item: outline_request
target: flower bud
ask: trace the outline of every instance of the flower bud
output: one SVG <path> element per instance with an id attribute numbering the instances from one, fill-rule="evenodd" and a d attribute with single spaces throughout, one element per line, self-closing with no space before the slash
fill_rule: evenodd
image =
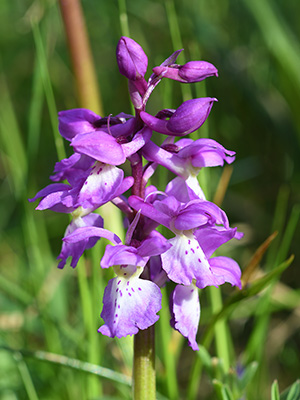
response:
<path id="1" fill-rule="evenodd" d="M 178 108 L 172 115 L 169 120 L 163 120 L 152 116 L 145 112 L 141 112 L 140 115 L 141 119 L 152 129 L 157 132 L 168 135 L 175 136 L 183 136 L 197 130 L 206 120 L 209 114 L 213 104 L 217 99 L 207 97 L 209 98 L 201 98 L 188 100 L 181 104 Z"/>
<path id="2" fill-rule="evenodd" d="M 141 78 L 145 75 L 147 69 L 148 61 L 147 57 L 143 50 L 141 46 L 132 39 L 123 36 L 119 40 L 116 51 L 117 61 L 120 73 L 129 79 L 134 81 Z"/>
<path id="3" fill-rule="evenodd" d="M 184 83 L 190 83 L 199 82 L 211 76 L 218 76 L 218 72 L 216 68 L 210 63 L 203 61 L 191 61 L 183 65 L 163 66 L 163 65 L 153 68 L 153 72 L 157 75 L 178 81 Z"/>

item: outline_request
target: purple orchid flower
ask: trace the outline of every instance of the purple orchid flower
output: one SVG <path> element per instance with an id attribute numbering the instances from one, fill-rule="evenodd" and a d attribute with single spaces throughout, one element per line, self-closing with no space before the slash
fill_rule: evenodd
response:
<path id="1" fill-rule="evenodd" d="M 138 333 L 138 329 L 145 329 L 154 324 L 158 319 L 157 313 L 161 307 L 161 293 L 159 288 L 154 282 L 140 278 L 150 257 L 158 255 L 168 250 L 171 245 L 162 235 L 156 233 L 143 241 L 136 247 L 123 245 L 118 237 L 107 230 L 95 227 L 80 228 L 64 238 L 64 241 L 71 244 L 97 237 L 104 237 L 112 241 L 115 246 L 107 245 L 104 255 L 101 261 L 101 267 L 106 268 L 113 266 L 117 276 L 109 281 L 104 293 L 103 304 L 103 309 L 101 315 L 105 323 L 99 330 L 102 334 L 112 337 L 121 337 Z"/>
<path id="2" fill-rule="evenodd" d="M 96 162 L 95 165 L 87 170 L 85 176 L 72 187 L 71 185 L 60 183 L 51 184 L 40 191 L 30 201 L 43 197 L 36 209 L 41 210 L 50 209 L 57 212 L 68 213 L 73 212 L 80 207 L 87 209 L 82 213 L 85 215 L 100 207 L 110 201 L 119 196 L 129 189 L 133 183 L 133 177 L 128 177 L 124 178 L 124 171 L 114 166 Z"/>
<path id="3" fill-rule="evenodd" d="M 135 110 L 135 115 L 120 113 L 114 116 L 102 117 L 89 110 L 82 108 L 59 112 L 59 132 L 69 142 L 75 152 L 70 157 L 56 163 L 51 179 L 53 183 L 38 192 L 31 201 L 41 198 L 37 210 L 49 209 L 59 212 L 72 214 L 72 221 L 66 229 L 60 254 L 58 267 L 63 268 L 71 256 L 71 266 L 75 268 L 84 251 L 92 247 L 102 237 L 111 241 L 112 245 L 107 245 L 100 264 L 103 269 L 113 267 L 117 277 L 110 280 L 104 291 L 102 317 L 105 323 L 98 329 L 102 334 L 112 337 L 121 337 L 135 334 L 141 329 L 146 329 L 159 319 L 157 314 L 161 307 L 161 289 L 170 280 L 177 284 L 170 298 L 171 316 L 171 326 L 187 338 L 193 350 L 198 350 L 196 337 L 200 316 L 198 289 L 211 285 L 218 286 L 226 282 L 241 288 L 241 272 L 237 262 L 224 256 L 212 257 L 215 250 L 233 238 L 239 239 L 242 235 L 234 228 L 230 228 L 226 214 L 217 206 L 206 200 L 196 177 L 202 167 L 223 166 L 224 162 L 232 163 L 236 154 L 210 139 L 193 140 L 185 138 L 175 141 L 174 136 L 182 137 L 197 130 L 206 120 L 216 99 L 210 97 L 187 100 L 175 110 L 165 109 L 153 116 L 145 111 L 148 99 L 155 88 L 164 77 L 184 83 L 199 82 L 210 76 L 218 76 L 217 70 L 212 64 L 202 61 L 192 61 L 180 66 L 175 62 L 182 50 L 177 50 L 159 66 L 154 68 L 147 83 L 145 79 L 149 60 L 140 45 L 130 38 L 122 36 L 119 41 L 116 54 L 120 73 L 127 78 L 130 97 Z M 103 218 L 93 211 L 110 201 L 125 214 L 126 236 L 124 245 L 118 236 L 103 227 Z M 151 185 L 146 185 L 158 166 L 163 166 L 178 176 L 168 183 L 164 193 Z M 168 136 L 161 147 L 150 141 L 153 130 Z M 165 225 L 175 236 L 168 240 L 155 230 L 159 225 Z M 119 167 L 127 161 L 131 164 L 132 176 L 124 177 L 124 171 Z M 124 194 L 131 186 L 133 195 L 127 199 Z M 143 167 L 143 157 L 148 160 L 148 164 Z"/>
<path id="4" fill-rule="evenodd" d="M 193 200 L 186 204 L 183 204 L 171 196 L 161 201 L 155 201 L 152 205 L 135 196 L 130 196 L 129 201 L 130 206 L 137 210 L 149 218 L 165 226 L 176 235 L 168 241 L 173 245 L 170 249 L 161 255 L 163 268 L 167 274 L 169 279 L 177 283 L 185 285 L 190 285 L 194 279 L 198 288 L 203 288 L 207 286 L 218 286 L 226 281 L 236 286 L 241 287 L 240 277 L 241 275 L 240 268 L 236 262 L 226 257 L 216 257 L 210 260 L 209 258 L 220 245 L 228 241 L 234 237 L 239 238 L 236 228 L 230 228 L 228 222 L 226 214 L 214 204 L 207 201 L 199 200 Z M 210 242 L 206 238 L 211 238 Z"/>
<path id="5" fill-rule="evenodd" d="M 166 190 L 166 194 L 173 195 L 178 199 L 183 202 L 198 198 L 206 200 L 198 181 L 197 176 L 202 167 L 223 166 L 225 161 L 230 165 L 234 160 L 235 152 L 227 150 L 217 142 L 211 139 L 201 139 L 195 140 L 184 138 L 174 143 L 169 140 L 161 147 L 150 141 L 143 147 L 143 155 L 148 161 L 156 163 L 165 167 L 179 176 L 168 183 Z"/>

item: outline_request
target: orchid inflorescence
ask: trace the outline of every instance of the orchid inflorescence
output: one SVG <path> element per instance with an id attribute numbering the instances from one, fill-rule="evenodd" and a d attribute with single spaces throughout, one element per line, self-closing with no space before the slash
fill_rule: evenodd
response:
<path id="1" fill-rule="evenodd" d="M 200 316 L 198 290 L 208 286 L 218 286 L 226 282 L 241 288 L 241 270 L 233 259 L 221 256 L 212 257 L 216 249 L 233 238 L 240 239 L 242 235 L 236 228 L 230 228 L 226 214 L 216 205 L 206 199 L 197 179 L 198 172 L 204 167 L 223 166 L 224 162 L 231 163 L 235 160 L 235 152 L 227 150 L 214 140 L 205 138 L 194 140 L 185 137 L 176 141 L 175 137 L 183 137 L 196 130 L 205 122 L 216 99 L 207 97 L 185 101 L 176 109 L 163 109 L 153 116 L 145 111 L 147 102 L 153 90 L 164 77 L 184 83 L 199 82 L 210 76 L 218 76 L 217 70 L 212 64 L 202 61 L 192 61 L 182 65 L 175 64 L 181 50 L 176 51 L 159 66 L 155 67 L 147 82 L 145 76 L 149 60 L 140 45 L 130 38 L 120 37 L 117 48 L 117 60 L 120 73 L 128 79 L 130 97 L 135 110 L 135 116 L 123 113 L 103 118 L 86 109 L 76 109 L 59 112 L 59 132 L 73 147 L 74 153 L 68 158 L 56 163 L 53 175 L 49 178 L 54 182 L 38 192 L 31 201 L 41 198 L 37 210 L 51 209 L 58 212 L 71 214 L 72 220 L 66 229 L 60 254 L 58 268 L 64 268 L 68 257 L 72 257 L 71 266 L 75 268 L 84 251 L 94 246 L 101 236 L 113 244 L 107 245 L 100 263 L 102 268 L 114 267 L 116 277 L 109 281 L 104 293 L 102 316 L 104 323 L 99 329 L 102 334 L 112 337 L 121 337 L 134 334 L 153 325 L 160 318 L 157 314 L 161 307 L 161 288 L 171 281 L 176 284 L 170 299 L 171 325 L 187 338 L 192 349 L 198 350 L 196 338 Z M 124 213 L 127 230 L 124 244 L 115 233 L 103 228 L 103 219 L 97 210 L 109 201 Z M 147 183 L 159 165 L 174 173 L 176 177 L 168 183 L 164 192 Z M 153 131 L 167 136 L 160 146 L 151 141 Z M 127 161 L 131 164 L 132 176 L 124 177 L 124 171 L 118 167 Z M 174 234 L 170 240 L 156 230 L 161 224 Z M 127 198 L 123 194 L 131 188 L 131 195 Z"/>

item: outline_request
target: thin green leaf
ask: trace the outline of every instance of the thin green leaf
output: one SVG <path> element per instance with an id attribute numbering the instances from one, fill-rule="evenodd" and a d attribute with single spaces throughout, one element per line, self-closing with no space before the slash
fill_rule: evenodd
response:
<path id="1" fill-rule="evenodd" d="M 197 353 L 197 355 L 200 359 L 205 370 L 210 376 L 212 378 L 213 369 L 211 356 L 205 347 L 201 345 L 199 345 L 199 350 Z"/>
<path id="2" fill-rule="evenodd" d="M 15 360 L 17 361 L 17 365 L 23 382 L 28 396 L 29 400 L 38 400 L 39 398 L 37 395 L 35 388 L 30 375 L 29 371 L 25 362 L 24 362 L 22 354 L 19 352 L 15 352 L 14 355 Z"/>
<path id="3" fill-rule="evenodd" d="M 215 389 L 218 399 L 223 400 L 234 400 L 231 390 L 229 389 L 227 385 L 223 384 L 221 381 L 214 379 L 213 381 L 213 385 Z"/>
<path id="4" fill-rule="evenodd" d="M 299 379 L 296 381 L 280 395 L 280 400 L 299 400 L 300 398 L 300 381 Z"/>
<path id="5" fill-rule="evenodd" d="M 277 380 L 275 380 L 272 385 L 271 390 L 271 400 L 280 400 L 279 388 Z"/>
<path id="6" fill-rule="evenodd" d="M 4 349 L 8 351 L 12 352 L 16 354 L 20 354 L 25 357 L 29 357 L 37 360 L 59 365 L 77 370 L 91 374 L 97 375 L 115 382 L 131 386 L 131 378 L 125 375 L 103 367 L 93 364 L 58 354 L 41 351 L 15 350 L 5 346 L 0 346 L 0 349 Z"/>
<path id="7" fill-rule="evenodd" d="M 250 383 L 254 376 L 258 368 L 259 364 L 255 361 L 251 363 L 245 368 L 245 369 L 243 374 L 239 380 L 238 378 L 238 386 L 240 391 L 244 391 L 247 385 Z"/>

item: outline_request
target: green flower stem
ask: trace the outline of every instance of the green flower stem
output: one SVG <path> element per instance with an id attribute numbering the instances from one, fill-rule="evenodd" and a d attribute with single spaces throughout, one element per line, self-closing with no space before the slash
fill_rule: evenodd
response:
<path id="1" fill-rule="evenodd" d="M 155 334 L 154 325 L 145 330 L 141 330 L 134 336 L 134 354 L 133 377 L 133 400 L 155 400 L 156 398 L 155 364 Z"/>

